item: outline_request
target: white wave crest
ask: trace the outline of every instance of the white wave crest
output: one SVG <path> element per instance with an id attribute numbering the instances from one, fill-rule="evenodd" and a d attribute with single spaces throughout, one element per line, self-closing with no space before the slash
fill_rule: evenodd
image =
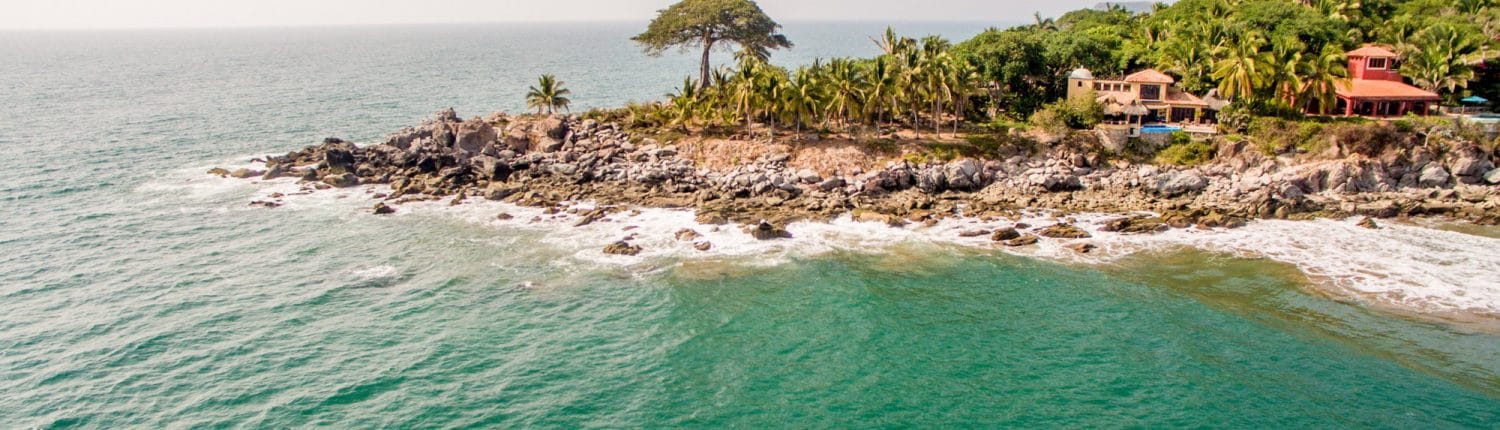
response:
<path id="1" fill-rule="evenodd" d="M 1119 216 L 1110 214 L 1078 214 L 1059 219 L 1046 211 L 1029 212 L 1017 220 L 982 221 L 970 218 L 950 218 L 930 226 L 915 224 L 899 227 L 842 218 L 829 222 L 799 222 L 786 226 L 792 239 L 767 241 L 756 240 L 736 225 L 719 226 L 698 224 L 691 210 L 641 209 L 618 212 L 585 226 L 574 227 L 580 216 L 569 211 L 550 214 L 542 209 L 474 199 L 455 206 L 445 200 L 401 204 L 395 216 L 453 216 L 491 228 L 529 230 L 541 235 L 540 245 L 554 247 L 577 263 L 656 267 L 692 259 L 733 259 L 736 264 L 778 265 L 793 257 L 818 255 L 836 251 L 878 252 L 900 244 L 922 243 L 990 249 L 1014 254 L 1073 263 L 1106 264 L 1136 253 L 1187 247 L 1248 257 L 1263 258 L 1295 265 L 1320 285 L 1338 292 L 1368 298 L 1418 312 L 1460 312 L 1500 316 L 1500 239 L 1490 238 L 1392 222 L 1374 230 L 1357 227 L 1354 220 L 1254 221 L 1240 229 L 1176 229 L 1157 234 L 1133 235 L 1099 231 L 1104 221 Z M 1088 239 L 1043 239 L 1035 246 L 1009 248 L 995 244 L 988 236 L 960 237 L 960 232 L 1012 226 L 1021 221 L 1035 229 L 1066 221 L 1091 233 Z M 356 206 L 347 210 L 367 211 L 380 187 L 362 187 L 298 195 L 288 192 L 297 186 L 290 181 L 267 181 L 257 195 L 283 191 L 286 206 Z M 626 239 L 643 250 L 636 256 L 608 255 L 602 251 L 607 244 Z M 1098 247 L 1093 253 L 1081 254 L 1069 247 L 1082 241 Z M 703 237 L 693 240 L 676 240 L 675 233 L 690 228 Z M 700 240 L 713 244 L 707 253 L 693 247 Z M 578 203 L 571 207 L 583 211 L 593 208 L 590 203 Z M 509 219 L 496 218 L 501 212 L 510 215 Z"/>

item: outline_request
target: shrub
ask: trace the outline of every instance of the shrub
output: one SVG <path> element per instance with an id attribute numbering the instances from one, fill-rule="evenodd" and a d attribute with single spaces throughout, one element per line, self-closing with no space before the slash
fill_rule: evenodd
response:
<path id="1" fill-rule="evenodd" d="M 1398 126 L 1380 123 L 1365 125 L 1348 125 L 1336 127 L 1332 132 L 1334 136 L 1343 148 L 1350 152 L 1367 156 L 1376 156 L 1392 146 L 1397 145 L 1403 141 L 1403 134 Z"/>
<path id="2" fill-rule="evenodd" d="M 1228 134 L 1241 133 L 1245 132 L 1252 119 L 1250 112 L 1237 104 L 1230 104 L 1218 113 L 1219 128 L 1221 132 Z"/>
<path id="3" fill-rule="evenodd" d="M 1160 164 L 1169 164 L 1183 166 L 1199 165 L 1210 161 L 1213 157 L 1216 148 L 1210 141 L 1194 141 L 1187 133 L 1175 132 L 1172 137 L 1172 144 L 1158 152 L 1156 156 L 1156 162 Z"/>
<path id="4" fill-rule="evenodd" d="M 1059 134 L 1069 129 L 1085 129 L 1090 128 L 1102 121 L 1104 115 L 1103 108 L 1091 97 L 1079 97 L 1081 98 L 1059 100 L 1049 104 L 1031 115 L 1030 124 L 1055 134 Z"/>

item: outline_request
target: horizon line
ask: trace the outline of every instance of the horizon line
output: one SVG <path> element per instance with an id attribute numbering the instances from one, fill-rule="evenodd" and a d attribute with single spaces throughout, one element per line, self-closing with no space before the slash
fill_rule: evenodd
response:
<path id="1" fill-rule="evenodd" d="M 137 31 L 203 30 L 303 29 L 326 29 L 376 27 L 424 27 L 447 26 L 500 25 L 533 24 L 538 25 L 561 24 L 608 24 L 649 23 L 650 18 L 634 19 L 567 20 L 489 21 L 345 23 L 313 24 L 256 24 L 208 26 L 188 25 L 105 27 L 0 27 L 0 32 L 92 32 Z M 780 20 L 779 23 L 884 23 L 893 25 L 906 24 L 935 24 L 954 23 L 975 24 L 986 23 L 996 27 L 1024 24 L 1027 20 L 1017 19 L 1010 22 L 982 19 L 904 19 L 889 20 L 873 19 L 837 19 L 795 18 Z"/>

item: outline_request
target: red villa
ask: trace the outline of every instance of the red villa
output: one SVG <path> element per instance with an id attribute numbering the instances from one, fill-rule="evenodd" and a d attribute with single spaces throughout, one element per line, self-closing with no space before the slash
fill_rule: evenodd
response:
<path id="1" fill-rule="evenodd" d="M 1338 97 L 1337 105 L 1333 112 L 1347 116 L 1400 116 L 1409 113 L 1424 115 L 1441 99 L 1437 94 L 1406 84 L 1399 73 L 1399 54 L 1378 45 L 1367 45 L 1347 53 L 1350 78 L 1348 82 L 1339 84 L 1336 90 Z"/>

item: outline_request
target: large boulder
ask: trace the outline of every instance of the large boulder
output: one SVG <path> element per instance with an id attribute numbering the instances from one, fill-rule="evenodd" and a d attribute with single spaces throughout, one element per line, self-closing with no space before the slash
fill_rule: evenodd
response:
<path id="1" fill-rule="evenodd" d="M 458 125 L 455 134 L 455 148 L 471 155 L 476 155 L 482 152 L 485 147 L 498 140 L 498 132 L 487 122 L 476 118 L 464 122 Z"/>
<path id="2" fill-rule="evenodd" d="M 497 158 L 488 156 L 481 156 L 476 160 L 475 165 L 479 167 L 481 176 L 493 182 L 500 182 L 507 181 L 513 172 L 511 166 L 506 162 Z"/>
<path id="3" fill-rule="evenodd" d="M 1044 237 L 1055 238 L 1066 238 L 1070 239 L 1087 238 L 1092 237 L 1088 232 L 1070 224 L 1062 223 L 1041 229 L 1037 234 Z"/>
<path id="4" fill-rule="evenodd" d="M 1206 189 L 1209 184 L 1209 179 L 1198 173 L 1191 171 L 1185 171 L 1181 172 L 1167 172 L 1158 176 L 1156 190 L 1158 194 L 1168 197 L 1175 197 L 1191 193 L 1196 193 Z"/>
<path id="5" fill-rule="evenodd" d="M 983 180 L 980 174 L 981 170 L 980 164 L 975 160 L 971 158 L 965 158 L 965 159 L 953 162 L 945 166 L 944 173 L 948 182 L 949 188 L 962 191 L 970 191 L 984 187 Z"/>
<path id="6" fill-rule="evenodd" d="M 351 147 L 347 147 L 342 142 L 336 146 L 327 147 L 324 151 L 324 161 L 330 173 L 337 174 L 354 171 L 355 165 L 355 158 Z"/>
<path id="7" fill-rule="evenodd" d="M 1447 185 L 1451 176 L 1447 170 L 1437 163 L 1430 163 L 1422 170 L 1418 180 L 1418 186 L 1424 188 L 1431 188 L 1442 187 Z"/>
<path id="8" fill-rule="evenodd" d="M 749 228 L 749 232 L 756 240 L 769 240 L 791 238 L 791 233 L 781 228 L 776 227 L 763 219 L 756 226 Z"/>
<path id="9" fill-rule="evenodd" d="M 993 241 L 1000 242 L 1008 241 L 1020 238 L 1021 236 L 1018 230 L 1012 227 L 1007 227 L 995 230 L 991 238 Z"/>
<path id="10" fill-rule="evenodd" d="M 520 153 L 525 153 L 531 149 L 531 140 L 528 135 L 526 129 L 519 127 L 511 127 L 505 134 L 501 143 L 504 148 Z"/>
<path id="11" fill-rule="evenodd" d="M 625 241 L 620 241 L 607 245 L 602 251 L 607 254 L 633 256 L 638 254 L 642 251 L 641 247 L 629 243 Z"/>
<path id="12" fill-rule="evenodd" d="M 1458 181 L 1467 184 L 1475 184 L 1483 182 L 1485 174 L 1496 167 L 1487 158 L 1462 157 L 1455 161 L 1452 166 L 1452 175 L 1457 177 Z"/>
<path id="13" fill-rule="evenodd" d="M 561 139 L 565 138 L 568 130 L 565 122 L 562 116 L 555 115 L 551 115 L 536 123 L 536 130 L 545 136 L 555 139 Z"/>
<path id="14" fill-rule="evenodd" d="M 1483 176 L 1486 183 L 1493 185 L 1500 185 L 1500 168 L 1495 168 L 1497 169 L 1493 169 Z"/>

